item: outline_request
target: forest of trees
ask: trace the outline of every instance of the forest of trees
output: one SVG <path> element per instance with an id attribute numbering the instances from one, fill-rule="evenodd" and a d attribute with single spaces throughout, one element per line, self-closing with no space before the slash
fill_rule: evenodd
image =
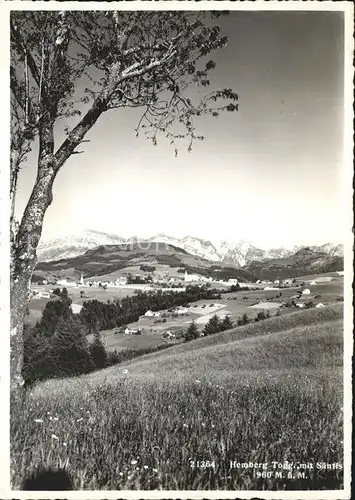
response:
<path id="1" fill-rule="evenodd" d="M 155 311 L 171 307 L 184 306 L 191 302 L 202 299 L 214 299 L 221 296 L 216 291 L 206 287 L 188 286 L 185 292 L 144 292 L 140 291 L 134 296 L 112 301 L 105 303 L 95 300 L 85 301 L 80 314 L 73 314 L 70 307 L 72 302 L 66 288 L 55 290 L 58 299 L 49 301 L 44 309 L 41 319 L 34 327 L 26 325 L 24 332 L 24 362 L 22 374 L 26 384 L 46 378 L 77 375 L 106 367 L 133 357 L 157 350 L 158 348 L 127 350 L 123 353 L 107 352 L 102 342 L 100 331 L 125 325 L 135 321 L 149 309 Z M 89 343 L 86 336 L 93 333 L 93 341 Z M 167 344 L 159 349 L 171 346 Z"/>
<path id="2" fill-rule="evenodd" d="M 202 336 L 207 336 L 227 330 L 233 328 L 234 325 L 229 315 L 227 315 L 222 319 L 216 314 L 211 317 L 200 333 L 200 331 L 194 321 L 191 322 L 187 330 L 184 335 L 184 338 L 186 342 L 196 339 Z"/>
<path id="3" fill-rule="evenodd" d="M 116 299 L 108 303 L 104 303 L 97 300 L 91 300 L 83 302 L 83 308 L 80 313 L 80 317 L 82 324 L 86 326 L 90 333 L 97 322 L 100 329 L 110 329 L 131 323 L 136 321 L 148 310 L 156 311 L 172 307 L 185 306 L 190 302 L 194 302 L 203 299 L 220 299 L 221 295 L 217 290 L 209 288 L 205 286 L 195 286 L 191 285 L 186 287 L 186 291 L 181 291 L 177 292 L 173 291 L 152 291 L 146 292 L 140 291 L 132 297 L 126 297 L 120 300 Z"/>
<path id="4" fill-rule="evenodd" d="M 149 309 L 155 311 L 180 306 L 186 306 L 190 303 L 203 299 L 215 299 L 221 296 L 216 290 L 203 286 L 192 285 L 187 287 L 185 292 L 145 292 L 139 291 L 136 295 L 118 300 L 103 302 L 96 300 L 85 301 L 80 314 L 74 314 L 71 309 L 71 301 L 66 288 L 55 290 L 57 299 L 47 302 L 40 321 L 33 327 L 25 324 L 24 337 L 24 361 L 22 373 L 26 385 L 48 378 L 72 376 L 83 374 L 134 358 L 138 356 L 173 346 L 175 344 L 163 344 L 153 348 L 135 349 L 126 349 L 119 352 L 106 350 L 99 331 L 122 326 L 136 321 Z M 253 320 L 244 313 L 234 324 L 228 314 L 223 319 L 214 314 L 201 331 L 193 320 L 182 337 L 186 342 L 250 323 Z M 270 317 L 269 311 L 259 311 L 253 321 L 260 321 Z M 94 338 L 89 342 L 87 336 L 90 332 Z"/>

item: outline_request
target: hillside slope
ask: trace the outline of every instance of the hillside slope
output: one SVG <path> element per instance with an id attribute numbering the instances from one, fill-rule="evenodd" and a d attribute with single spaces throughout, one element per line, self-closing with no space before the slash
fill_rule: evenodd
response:
<path id="1" fill-rule="evenodd" d="M 289 332 L 293 329 L 311 327 L 315 331 L 320 330 L 325 323 L 342 321 L 343 317 L 343 308 L 342 304 L 335 304 L 325 308 L 304 310 L 293 312 L 283 316 L 275 316 L 260 322 L 246 325 L 205 337 L 169 348 L 168 350 L 146 355 L 140 358 L 130 361 L 129 364 L 135 365 L 146 360 L 148 363 L 158 358 L 165 357 L 173 358 L 194 351 L 199 351 L 208 347 L 212 348 L 216 346 L 232 343 L 255 337 L 260 337 L 278 333 Z"/>
<path id="2" fill-rule="evenodd" d="M 344 266 L 343 256 L 330 254 L 324 251 L 319 251 L 319 249 L 313 249 L 305 247 L 286 257 L 275 259 L 268 259 L 261 261 L 252 261 L 244 268 L 261 279 L 271 280 L 280 279 L 291 278 L 309 274 L 325 273 L 343 270 Z"/>
<path id="3" fill-rule="evenodd" d="M 157 241 L 151 242 L 146 246 L 137 243 L 114 245 L 101 245 L 89 250 L 82 255 L 72 258 L 58 260 L 51 262 L 39 262 L 35 270 L 34 279 L 40 278 L 50 280 L 57 278 L 67 278 L 78 280 L 82 271 L 84 278 L 104 276 L 110 279 L 109 275 L 119 270 L 131 267 L 138 268 L 141 264 L 150 265 L 161 265 L 170 268 L 183 268 L 192 273 L 198 273 L 206 276 L 226 270 L 240 280 L 253 280 L 254 276 L 248 271 L 243 269 L 231 268 L 224 264 L 217 265 L 209 261 L 190 254 L 183 249 Z"/>
<path id="4" fill-rule="evenodd" d="M 54 466 L 69 459 L 69 470 L 73 477 L 75 489 L 140 490 L 319 490 L 341 489 L 343 485 L 342 469 L 306 470 L 303 476 L 257 477 L 254 469 L 232 469 L 229 461 L 264 463 L 272 474 L 271 461 L 303 463 L 343 463 L 343 434 L 342 417 L 343 395 L 342 383 L 343 335 L 340 305 L 328 309 L 304 311 L 232 330 L 230 341 L 223 333 L 170 349 L 159 355 L 150 355 L 81 377 L 43 382 L 32 388 L 25 405 L 11 421 L 14 437 L 12 449 L 13 471 L 28 470 L 38 463 Z M 213 460 L 216 467 L 205 469 L 191 466 L 191 460 Z M 29 447 L 25 436 L 30 436 L 33 444 Z M 55 440 L 48 438 L 48 432 L 55 434 Z"/>

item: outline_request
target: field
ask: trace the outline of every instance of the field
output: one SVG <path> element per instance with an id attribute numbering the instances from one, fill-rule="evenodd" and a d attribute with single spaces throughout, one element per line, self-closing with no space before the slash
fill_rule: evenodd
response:
<path id="1" fill-rule="evenodd" d="M 11 422 L 12 479 L 14 488 L 18 488 L 25 473 L 39 464 L 66 466 L 73 478 L 76 489 L 200 490 L 216 489 L 225 490 L 342 489 L 342 409 L 343 405 L 342 372 L 343 341 L 342 304 L 336 304 L 325 308 L 299 311 L 251 324 L 135 359 L 92 374 L 71 379 L 51 380 L 38 384 L 27 395 L 25 406 L 19 413 L 14 407 Z M 258 464 L 264 468 L 242 468 L 231 465 L 230 461 Z M 286 469 L 286 461 L 305 465 Z M 279 475 L 275 473 L 276 461 L 284 466 Z M 323 464 L 331 464 L 332 470 L 324 469 Z"/>
<path id="2" fill-rule="evenodd" d="M 82 304 L 86 300 L 91 300 L 95 299 L 103 302 L 107 302 L 107 300 L 121 299 L 125 297 L 134 295 L 136 289 L 132 286 L 128 286 L 124 288 L 107 288 L 107 290 L 97 287 L 93 288 L 91 287 L 80 288 L 68 287 L 69 296 L 75 304 Z M 33 325 L 40 320 L 43 310 L 46 304 L 50 299 L 42 298 L 34 298 L 30 301 L 29 308 L 30 315 L 26 317 L 26 321 Z M 52 285 L 42 285 L 38 286 L 33 286 L 34 291 L 46 292 L 57 287 Z M 81 289 L 85 294 L 84 298 L 79 297 Z"/>
<path id="3" fill-rule="evenodd" d="M 294 287 L 280 290 L 256 290 L 222 294 L 222 298 L 215 301 L 207 300 L 202 300 L 192 303 L 184 316 L 175 317 L 165 311 L 160 311 L 161 315 L 166 313 L 166 323 L 155 323 L 155 318 L 149 318 L 143 317 L 137 322 L 129 324 L 129 328 L 142 330 L 142 335 L 138 336 L 132 335 L 128 336 L 123 333 L 118 333 L 118 328 L 101 331 L 106 347 L 110 350 L 120 350 L 125 348 L 136 349 L 150 347 L 155 347 L 164 343 L 174 343 L 179 342 L 162 339 L 163 332 L 169 331 L 179 336 L 187 329 L 193 319 L 201 330 L 209 319 L 216 313 L 221 319 L 228 314 L 234 322 L 243 314 L 247 314 L 250 319 L 254 319 L 261 310 L 268 311 L 271 316 L 278 314 L 283 315 L 292 313 L 295 309 L 289 308 L 280 309 L 281 303 L 297 296 L 299 289 Z M 311 295 L 307 296 L 307 300 L 311 300 L 316 304 L 320 302 L 327 304 L 335 302 L 337 297 L 342 296 L 342 281 L 336 281 L 307 287 L 311 289 Z M 281 292 L 281 297 L 275 298 Z"/>
<path id="4" fill-rule="evenodd" d="M 271 317 L 277 313 L 282 315 L 288 314 L 294 310 L 289 308 L 279 309 L 281 303 L 297 296 L 300 289 L 295 287 L 278 290 L 263 290 L 264 285 L 259 285 L 259 290 L 244 291 L 222 294 L 222 298 L 215 301 L 203 300 L 192 303 L 186 315 L 175 317 L 165 311 L 160 311 L 161 315 L 166 314 L 165 323 L 156 323 L 154 318 L 141 317 L 139 321 L 128 325 L 132 329 L 142 329 L 142 335 L 138 336 L 118 333 L 118 328 L 102 331 L 102 338 L 108 350 L 136 349 L 153 348 L 166 343 L 173 344 L 178 343 L 182 340 L 167 340 L 162 337 L 164 332 L 169 331 L 179 337 L 186 330 L 193 319 L 201 330 L 215 312 L 221 318 L 228 314 L 234 322 L 243 314 L 247 314 L 250 319 L 254 319 L 260 310 L 269 310 Z M 108 300 L 119 299 L 135 293 L 135 289 L 132 285 L 124 288 L 109 288 L 105 291 L 100 288 L 68 288 L 69 294 L 74 304 L 82 304 L 85 300 L 94 299 L 106 302 Z M 343 296 L 343 278 L 334 273 L 333 281 L 312 286 L 306 285 L 311 291 L 311 295 L 307 297 L 316 304 L 320 302 L 325 304 L 334 303 L 338 297 Z M 44 307 L 48 299 L 32 299 L 29 306 L 30 314 L 26 319 L 33 325 L 39 321 Z M 311 281 L 320 277 L 324 279 L 324 275 L 315 275 L 307 277 L 297 278 L 297 285 L 307 279 Z M 52 287 L 48 285 L 33 288 L 48 292 Z M 85 293 L 85 298 L 79 297 L 82 289 Z M 87 339 L 91 341 L 90 334 Z M 325 276 L 331 276 L 331 272 Z M 275 297 L 281 293 L 281 297 Z"/>

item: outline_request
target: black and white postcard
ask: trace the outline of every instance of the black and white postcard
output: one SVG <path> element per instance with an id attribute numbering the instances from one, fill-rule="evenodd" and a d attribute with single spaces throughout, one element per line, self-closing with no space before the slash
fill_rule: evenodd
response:
<path id="1" fill-rule="evenodd" d="M 1 83 L 2 87 L 1 145 L 1 305 L 2 499 L 216 498 L 350 499 L 351 441 L 352 275 L 352 178 L 353 6 L 351 2 L 162 2 L 1 2 Z"/>

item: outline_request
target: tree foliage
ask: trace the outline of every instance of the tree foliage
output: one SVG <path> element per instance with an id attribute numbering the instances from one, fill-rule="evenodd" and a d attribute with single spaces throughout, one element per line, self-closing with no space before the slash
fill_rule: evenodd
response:
<path id="1" fill-rule="evenodd" d="M 187 330 L 184 335 L 184 338 L 186 342 L 196 339 L 200 337 L 200 333 L 195 321 L 192 321 L 189 326 Z"/>
<path id="2" fill-rule="evenodd" d="M 232 321 L 229 315 L 226 315 L 220 324 L 221 328 L 222 331 L 230 329 L 234 326 Z"/>
<path id="3" fill-rule="evenodd" d="M 212 73 L 217 63 L 209 57 L 211 53 L 224 47 L 229 40 L 221 34 L 215 15 L 203 12 L 151 11 L 140 12 L 68 11 L 20 11 L 11 13 L 11 61 L 12 149 L 23 161 L 35 137 L 50 146 L 52 168 L 57 171 L 81 143 L 85 135 L 102 113 L 115 108 L 142 108 L 142 114 L 136 128 L 136 135 L 142 133 L 157 145 L 158 134 L 165 136 L 176 149 L 178 140 L 187 138 L 189 151 L 194 140 L 204 139 L 195 130 L 196 118 L 208 114 L 218 116 L 221 111 L 233 111 L 237 109 L 238 96 L 231 88 L 200 92 L 198 98 L 192 98 L 190 90 L 194 87 L 205 89 L 210 86 Z M 62 118 L 68 119 L 64 126 L 67 139 L 54 152 L 53 125 Z M 16 188 L 18 163 L 12 167 L 12 186 Z M 70 127 L 68 118 L 81 117 L 76 126 Z M 84 81 L 85 86 L 83 95 L 78 95 L 78 87 Z"/>
<path id="4" fill-rule="evenodd" d="M 204 328 L 203 332 L 205 336 L 210 335 L 217 333 L 222 330 L 221 329 L 220 320 L 218 316 L 219 315 L 214 314 L 207 323 Z"/>
<path id="5" fill-rule="evenodd" d="M 93 340 L 89 346 L 89 351 L 94 364 L 95 368 L 99 369 L 104 368 L 107 364 L 107 354 L 104 346 L 102 340 L 100 330 L 96 324 L 93 335 Z"/>

